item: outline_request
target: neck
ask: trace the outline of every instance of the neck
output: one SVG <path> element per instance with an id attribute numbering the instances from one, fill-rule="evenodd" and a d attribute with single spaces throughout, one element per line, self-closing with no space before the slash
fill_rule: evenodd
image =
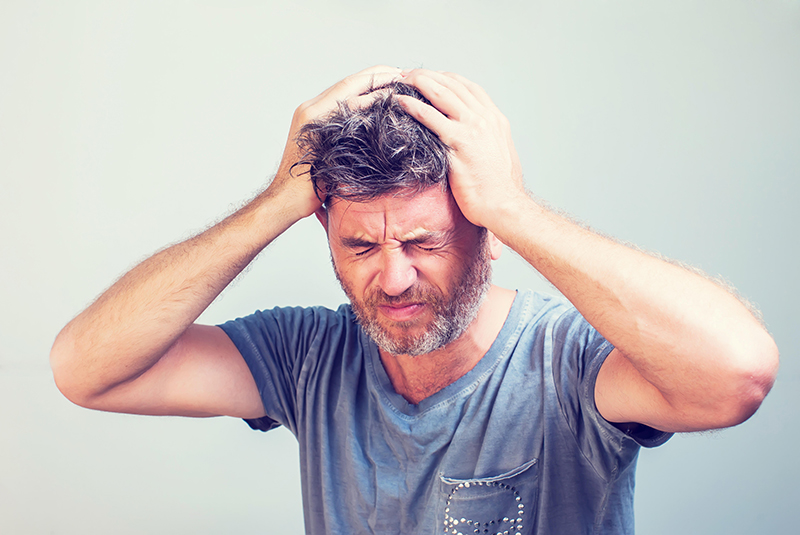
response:
<path id="1" fill-rule="evenodd" d="M 499 333 L 507 317 L 515 296 L 514 291 L 492 286 L 479 310 L 475 319 L 461 336 L 446 346 L 427 354 L 417 356 L 395 355 L 380 350 L 381 360 L 395 390 L 405 398 L 409 403 L 416 404 L 451 384 L 473 369 L 489 349 Z"/>

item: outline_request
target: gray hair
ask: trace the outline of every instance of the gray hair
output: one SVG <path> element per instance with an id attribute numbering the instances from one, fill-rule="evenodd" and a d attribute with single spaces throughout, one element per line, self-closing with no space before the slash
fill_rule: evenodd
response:
<path id="1" fill-rule="evenodd" d="M 296 165 L 308 164 L 310 176 L 319 199 L 328 204 L 335 198 L 365 203 L 383 195 L 406 191 L 417 192 L 438 184 L 446 190 L 449 169 L 448 148 L 435 134 L 408 114 L 394 96 L 407 95 L 429 103 L 415 87 L 398 82 L 394 82 L 388 85 L 370 89 L 376 94 L 375 100 L 367 106 L 358 109 L 340 101 L 338 109 L 327 116 L 303 126 L 298 135 L 297 142 L 304 154 Z"/>

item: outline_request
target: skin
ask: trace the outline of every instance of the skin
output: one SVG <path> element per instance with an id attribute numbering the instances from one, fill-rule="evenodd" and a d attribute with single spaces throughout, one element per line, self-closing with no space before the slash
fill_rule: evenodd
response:
<path id="1" fill-rule="evenodd" d="M 727 291 L 701 276 L 598 236 L 540 207 L 524 190 L 521 170 L 508 122 L 480 87 L 456 74 L 417 70 L 405 73 L 404 82 L 414 85 L 431 101 L 432 107 L 409 97 L 400 101 L 411 115 L 437 133 L 452 150 L 449 183 L 455 199 L 465 217 L 474 224 L 486 227 L 501 241 L 517 252 L 561 291 L 583 315 L 616 348 L 602 366 L 595 386 L 595 402 L 602 416 L 612 422 L 636 422 L 667 431 L 691 431 L 736 425 L 753 414 L 773 384 L 778 364 L 778 351 L 771 337 L 743 305 Z"/>
<path id="2" fill-rule="evenodd" d="M 446 291 L 461 262 L 475 250 L 477 226 L 489 229 L 492 258 L 499 256 L 501 243 L 511 247 L 556 286 L 615 348 L 601 368 L 594 393 L 600 415 L 612 422 L 637 422 L 667 431 L 689 431 L 736 425 L 752 415 L 773 383 L 779 357 L 773 340 L 740 302 L 723 289 L 700 276 L 600 237 L 542 208 L 526 193 L 508 122 L 480 87 L 458 75 L 422 70 L 403 72 L 380 65 L 349 77 L 296 109 L 281 166 L 271 185 L 244 208 L 202 234 L 160 252 L 130 271 L 60 332 L 50 358 L 58 387 L 73 402 L 96 409 L 150 414 L 258 416 L 265 415 L 254 381 L 237 350 L 219 328 L 192 324 L 196 318 L 261 249 L 298 220 L 315 212 L 328 232 L 333 259 L 343 280 L 362 298 L 378 289 L 395 296 L 416 283 Z M 302 124 L 333 109 L 339 99 L 358 105 L 372 98 L 361 94 L 372 84 L 399 78 L 417 87 L 433 105 L 401 96 L 403 107 L 451 147 L 450 195 L 434 189 L 413 197 L 384 197 L 370 203 L 337 202 L 325 213 L 305 176 L 288 170 L 299 159 L 293 137 Z M 508 312 L 514 293 L 493 286 L 474 321 L 459 339 L 437 351 L 417 357 L 380 353 L 395 389 L 415 404 L 470 371 L 494 340 Z M 378 309 L 379 320 L 391 331 L 399 320 L 421 330 L 429 319 L 425 304 L 411 302 Z"/>
<path id="3" fill-rule="evenodd" d="M 412 196 L 384 197 L 368 203 L 337 202 L 325 213 L 318 210 L 318 218 L 327 231 L 333 260 L 340 278 L 345 282 L 356 299 L 363 300 L 365 296 L 379 290 L 390 296 L 399 296 L 415 285 L 430 286 L 446 294 L 450 293 L 460 267 L 469 262 L 480 244 L 479 228 L 464 218 L 452 196 L 437 187 Z M 392 354 L 380 349 L 381 358 L 396 391 L 412 403 L 417 403 L 453 382 L 472 369 L 489 348 L 499 332 L 516 293 L 494 286 L 480 308 L 477 318 L 458 339 L 444 347 L 420 357 Z M 423 331 L 431 321 L 430 306 L 422 302 L 402 301 L 377 306 L 377 319 L 385 329 L 397 336 Z M 491 260 L 499 258 L 503 246 L 494 236 L 488 235 Z M 399 322 L 413 326 L 400 328 Z"/>
<path id="4" fill-rule="evenodd" d="M 290 171 L 300 156 L 294 140 L 302 125 L 335 109 L 339 100 L 347 100 L 358 106 L 373 99 L 363 95 L 370 86 L 385 84 L 400 76 L 400 69 L 376 66 L 349 76 L 297 108 L 293 116 L 283 157 L 273 181 L 264 191 L 240 210 L 201 234 L 160 251 L 137 266 L 117 281 L 86 309 L 64 327 L 57 337 L 51 350 L 50 360 L 57 386 L 68 399 L 84 407 L 109 411 L 159 415 L 259 417 L 265 413 L 253 378 L 235 347 L 220 328 L 193 324 L 202 312 L 251 260 L 275 238 L 297 221 L 314 213 L 321 205 L 302 166 Z"/>

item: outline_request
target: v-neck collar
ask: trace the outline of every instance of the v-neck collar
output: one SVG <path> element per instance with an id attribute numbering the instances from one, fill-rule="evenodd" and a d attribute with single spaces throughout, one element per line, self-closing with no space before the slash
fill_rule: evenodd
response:
<path id="1" fill-rule="evenodd" d="M 493 370 L 500 360 L 507 357 L 521 331 L 519 320 L 525 309 L 529 308 L 532 292 L 517 293 L 502 328 L 488 350 L 477 364 L 468 372 L 454 382 L 416 404 L 411 404 L 401 395 L 396 392 L 381 360 L 378 346 L 361 330 L 362 343 L 368 350 L 367 364 L 378 393 L 390 406 L 395 412 L 408 417 L 417 417 L 439 406 L 451 403 L 463 396 L 470 394 L 486 375 Z"/>

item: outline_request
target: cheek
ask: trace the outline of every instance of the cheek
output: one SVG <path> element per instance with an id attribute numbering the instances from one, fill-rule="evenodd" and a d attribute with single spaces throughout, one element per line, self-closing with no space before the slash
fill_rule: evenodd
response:
<path id="1" fill-rule="evenodd" d="M 339 277 L 348 287 L 353 292 L 358 296 L 362 296 L 371 283 L 376 279 L 375 270 L 371 265 L 375 263 L 367 259 L 363 260 L 361 259 L 355 260 L 345 257 L 339 258 L 334 254 L 332 254 L 334 265 Z"/>
<path id="2" fill-rule="evenodd" d="M 448 281 L 460 272 L 463 268 L 466 259 L 450 253 L 424 255 L 415 262 L 419 274 L 428 281 L 438 286 L 446 286 Z"/>

